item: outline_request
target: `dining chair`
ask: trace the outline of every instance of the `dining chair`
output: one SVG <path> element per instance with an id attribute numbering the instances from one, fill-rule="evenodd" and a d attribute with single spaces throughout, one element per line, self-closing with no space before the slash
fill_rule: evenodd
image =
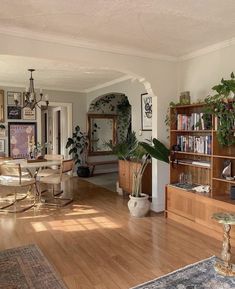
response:
<path id="1" fill-rule="evenodd" d="M 39 182 L 40 188 L 39 193 L 40 191 L 40 201 L 41 199 L 41 186 L 42 184 L 46 185 L 52 189 L 52 203 L 50 200 L 46 199 L 45 198 L 45 202 L 41 202 L 41 204 L 43 203 L 49 205 L 64 206 L 72 202 L 74 198 L 69 198 L 59 197 L 57 193 L 56 192 L 55 187 L 59 185 L 60 186 L 71 178 L 73 171 L 74 166 L 74 162 L 73 159 L 69 159 L 71 160 L 62 160 L 59 170 L 59 172 L 48 176 L 41 177 L 38 182 Z"/>
<path id="2" fill-rule="evenodd" d="M 41 168 L 37 174 L 37 177 L 46 177 L 52 174 L 59 173 L 59 166 L 55 166 L 51 167 Z M 64 158 L 64 156 L 59 154 L 46 154 L 44 157 L 45 160 L 50 161 L 62 161 Z"/>
<path id="3" fill-rule="evenodd" d="M 34 206 L 36 202 L 36 196 L 34 188 L 36 184 L 35 179 L 30 177 L 30 175 L 26 175 L 22 174 L 21 164 L 11 164 L 6 162 L 0 165 L 0 187 L 4 189 L 4 191 L 7 189 L 13 192 L 13 198 L 11 198 L 7 204 L 0 206 L 0 210 L 15 213 L 26 211 Z M 27 198 L 29 191 L 34 193 L 33 202 L 28 205 L 21 207 L 17 210 L 17 203 Z M 30 188 L 26 192 L 20 193 L 21 189 L 25 191 L 26 188 Z M 9 199 L 9 194 L 6 198 Z"/>

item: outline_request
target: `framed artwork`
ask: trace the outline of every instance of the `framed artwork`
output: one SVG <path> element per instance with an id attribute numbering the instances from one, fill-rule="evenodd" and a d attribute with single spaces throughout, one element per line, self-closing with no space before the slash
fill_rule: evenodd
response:
<path id="1" fill-rule="evenodd" d="M 20 92 L 14 92 L 8 91 L 7 94 L 7 106 L 13 106 L 15 105 L 14 98 L 15 97 L 17 97 L 17 99 L 19 103 L 18 103 L 20 107 L 22 104 L 22 93 Z"/>
<path id="2" fill-rule="evenodd" d="M 0 139 L 0 154 L 4 153 L 5 151 L 5 140 L 4 139 Z"/>
<path id="3" fill-rule="evenodd" d="M 12 106 L 8 106 L 7 109 L 7 113 L 8 119 L 21 119 L 21 107 Z"/>
<path id="4" fill-rule="evenodd" d="M 0 90 L 0 122 L 4 122 L 4 90 Z"/>
<path id="5" fill-rule="evenodd" d="M 152 97 L 147 94 L 149 93 L 143 93 L 145 94 L 141 94 L 141 116 L 142 130 L 145 131 L 151 131 L 152 129 Z"/>
<path id="6" fill-rule="evenodd" d="M 16 122 L 12 122 L 8 123 L 8 135 L 9 153 L 9 157 L 11 157 L 15 159 L 20 158 L 27 158 L 29 153 L 30 145 L 38 143 L 37 142 L 37 125 L 36 123 Z"/>
<path id="7" fill-rule="evenodd" d="M 36 120 L 36 111 L 35 107 L 32 111 L 29 107 L 25 107 L 24 109 L 23 107 L 23 119 L 26 120 Z"/>

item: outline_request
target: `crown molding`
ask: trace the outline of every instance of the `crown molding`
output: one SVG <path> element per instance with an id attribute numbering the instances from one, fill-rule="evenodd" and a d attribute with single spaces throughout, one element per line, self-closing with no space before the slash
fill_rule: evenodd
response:
<path id="1" fill-rule="evenodd" d="M 24 38 L 34 40 L 60 44 L 68 46 L 72 46 L 82 48 L 105 52 L 109 52 L 117 54 L 133 56 L 137 57 L 153 59 L 173 62 L 177 62 L 178 58 L 173 56 L 147 52 L 138 49 L 128 48 L 121 46 L 116 46 L 102 43 L 98 42 L 90 41 L 83 39 L 74 39 L 58 36 L 41 33 L 32 32 L 21 29 L 10 29 L 0 28 L 0 34 L 21 38 Z"/>
<path id="2" fill-rule="evenodd" d="M 196 50 L 188 54 L 186 54 L 178 58 L 179 61 L 183 61 L 191 59 L 208 54 L 222 49 L 230 46 L 235 45 L 235 38 L 232 38 L 227 40 L 211 45 L 210 45 L 198 50 Z"/>
<path id="3" fill-rule="evenodd" d="M 100 85 L 95 86 L 91 88 L 83 90 L 82 92 L 87 93 L 89 93 L 94 91 L 100 89 L 116 84 L 127 80 L 132 79 L 132 76 L 128 75 L 124 75 L 126 76 L 123 76 L 119 78 L 117 78 L 111 81 L 104 83 Z"/>
<path id="4" fill-rule="evenodd" d="M 84 94 L 85 92 L 84 90 L 68 89 L 62 88 L 57 86 L 55 87 L 51 87 L 43 86 L 43 91 L 47 90 L 56 91 L 62 91 L 67 92 L 80 93 Z M 0 89 L 1 87 L 18 88 L 24 90 L 25 90 L 25 83 L 16 83 L 4 82 L 0 82 Z M 42 87 L 35 87 L 36 90 L 38 90 Z"/>

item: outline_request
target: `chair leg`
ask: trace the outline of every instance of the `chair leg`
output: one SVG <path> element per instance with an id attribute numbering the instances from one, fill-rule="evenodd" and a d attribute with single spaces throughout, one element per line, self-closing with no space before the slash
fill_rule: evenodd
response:
<path id="1" fill-rule="evenodd" d="M 73 203 L 73 198 L 64 198 L 57 195 L 61 195 L 63 192 L 63 190 L 61 190 L 59 194 L 55 194 L 55 189 L 53 184 L 52 187 L 52 197 L 54 201 L 55 199 L 55 202 L 49 202 L 51 201 L 46 199 L 44 204 L 50 206 L 63 207 L 71 203 L 72 201 Z"/>

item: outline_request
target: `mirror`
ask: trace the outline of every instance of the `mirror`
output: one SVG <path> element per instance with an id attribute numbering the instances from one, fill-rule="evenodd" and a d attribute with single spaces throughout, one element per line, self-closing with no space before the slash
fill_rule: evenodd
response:
<path id="1" fill-rule="evenodd" d="M 88 128 L 89 150 L 89 155 L 98 155 L 111 154 L 112 150 L 105 145 L 105 143 L 112 141 L 113 145 L 116 144 L 116 117 L 115 115 L 103 114 L 88 114 Z"/>
<path id="2" fill-rule="evenodd" d="M 0 122 L 4 122 L 4 90 L 0 90 Z"/>

